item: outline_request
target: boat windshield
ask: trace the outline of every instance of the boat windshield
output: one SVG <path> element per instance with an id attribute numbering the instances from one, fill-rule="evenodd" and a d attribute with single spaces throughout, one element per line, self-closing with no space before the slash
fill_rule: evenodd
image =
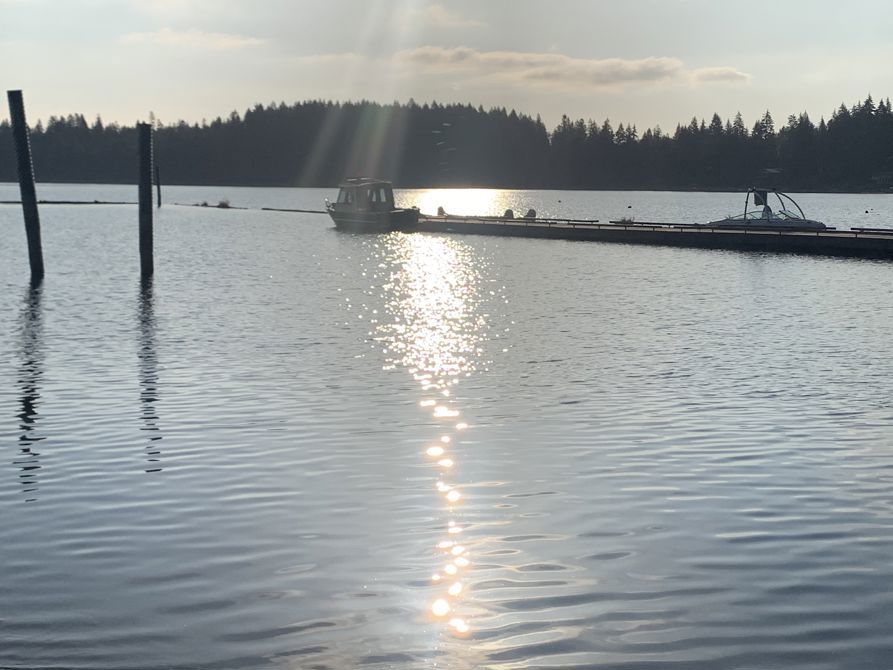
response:
<path id="1" fill-rule="evenodd" d="M 348 189 L 342 188 L 339 192 L 337 199 L 337 203 L 344 204 L 350 204 L 354 202 L 354 194 L 352 189 Z"/>
<path id="2" fill-rule="evenodd" d="M 393 194 L 390 188 L 383 186 L 377 186 L 367 189 L 367 199 L 371 209 L 389 209 L 393 207 Z"/>
<path id="3" fill-rule="evenodd" d="M 729 217 L 731 219 L 753 221 L 768 220 L 795 220 L 800 221 L 804 219 L 798 215 L 787 210 L 782 210 L 775 212 L 769 212 L 768 216 L 761 210 L 754 210 L 745 214 Z"/>

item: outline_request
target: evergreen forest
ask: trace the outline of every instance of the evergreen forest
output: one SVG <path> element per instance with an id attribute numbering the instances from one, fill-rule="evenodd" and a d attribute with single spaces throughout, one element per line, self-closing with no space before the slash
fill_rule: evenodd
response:
<path id="1" fill-rule="evenodd" d="M 550 133 L 541 119 L 500 108 L 489 109 L 459 104 L 439 104 L 307 101 L 291 105 L 270 104 L 202 123 L 156 123 L 155 150 L 163 184 L 278 186 L 335 186 L 343 177 L 364 175 L 386 178 L 403 187 L 461 186 L 576 189 L 737 190 L 756 184 L 794 191 L 873 191 L 893 189 L 893 112 L 888 98 L 877 103 L 869 95 L 863 102 L 842 106 L 815 124 L 805 112 L 777 124 L 768 110 L 749 127 L 738 113 L 734 119 L 693 119 L 668 133 L 657 127 L 640 133 L 635 125 L 564 117 Z M 77 114 L 40 121 L 30 131 L 37 180 L 48 182 L 136 183 L 136 127 L 92 122 Z M 0 181 L 16 181 L 14 153 L 9 122 L 0 122 Z"/>

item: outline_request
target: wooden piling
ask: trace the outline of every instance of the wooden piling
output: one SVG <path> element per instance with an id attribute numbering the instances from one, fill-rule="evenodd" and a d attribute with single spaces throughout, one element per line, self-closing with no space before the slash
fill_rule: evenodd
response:
<path id="1" fill-rule="evenodd" d="M 153 156 L 152 125 L 145 123 L 137 123 L 139 152 L 139 185 L 138 189 L 139 211 L 139 241 L 141 276 L 145 278 L 154 275 L 153 240 L 153 205 L 152 200 Z"/>
<path id="2" fill-rule="evenodd" d="M 7 92 L 17 161 L 17 169 L 24 216 L 32 282 L 39 282 L 44 277 L 44 265 L 43 261 L 39 218 L 29 135 L 24 108 L 22 90 L 10 90 Z"/>

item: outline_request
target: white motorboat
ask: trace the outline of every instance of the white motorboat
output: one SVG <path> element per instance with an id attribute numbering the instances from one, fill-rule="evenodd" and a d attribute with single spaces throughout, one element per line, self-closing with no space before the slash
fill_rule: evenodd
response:
<path id="1" fill-rule="evenodd" d="M 781 192 L 774 190 L 750 188 L 747 193 L 743 214 L 711 222 L 705 225 L 710 227 L 721 228 L 803 230 L 823 230 L 827 228 L 824 223 L 807 218 L 802 209 L 790 196 Z M 780 206 L 776 211 L 770 207 L 768 197 L 770 193 L 776 196 Z M 753 199 L 753 209 L 749 210 L 751 195 Z"/>

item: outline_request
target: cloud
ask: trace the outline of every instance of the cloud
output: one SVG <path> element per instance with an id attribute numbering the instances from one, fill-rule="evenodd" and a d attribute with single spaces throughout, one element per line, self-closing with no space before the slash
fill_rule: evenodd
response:
<path id="1" fill-rule="evenodd" d="M 467 47 L 447 48 L 424 46 L 398 52 L 394 57 L 395 63 L 406 68 L 464 75 L 471 81 L 475 80 L 568 89 L 597 88 L 628 84 L 660 82 L 680 77 L 684 71 L 683 63 L 677 58 L 653 57 L 638 59 L 580 59 L 560 54 L 504 51 L 481 51 Z"/>
<path id="2" fill-rule="evenodd" d="M 426 6 L 417 10 L 413 10 L 410 15 L 410 20 L 434 27 L 445 28 L 463 28 L 467 29 L 484 27 L 486 24 L 480 21 L 463 17 L 458 14 L 448 10 L 440 4 L 435 3 Z"/>
<path id="3" fill-rule="evenodd" d="M 741 83 L 750 81 L 751 75 L 740 71 L 730 67 L 707 67 L 694 70 L 691 74 L 692 80 L 696 83 L 715 83 L 719 82 L 732 83 Z"/>
<path id="4" fill-rule="evenodd" d="M 289 58 L 290 64 L 340 82 L 350 91 L 362 90 L 364 95 L 377 95 L 369 92 L 368 84 L 376 82 L 378 95 L 388 87 L 411 92 L 420 81 L 438 82 L 439 87 L 455 91 L 460 89 L 532 91 L 562 93 L 581 93 L 629 88 L 703 86 L 747 83 L 752 76 L 731 67 L 687 68 L 681 59 L 669 57 L 583 59 L 556 53 L 505 51 L 483 51 L 468 47 L 447 48 L 428 45 L 379 56 L 352 51 L 305 55 Z"/>
<path id="5" fill-rule="evenodd" d="M 230 50 L 256 46 L 263 43 L 262 39 L 232 34 L 205 32 L 194 29 L 179 31 L 166 27 L 157 31 L 125 34 L 118 39 L 123 44 L 137 45 L 148 44 L 166 46 L 179 46 L 191 48 L 210 50 Z"/>

